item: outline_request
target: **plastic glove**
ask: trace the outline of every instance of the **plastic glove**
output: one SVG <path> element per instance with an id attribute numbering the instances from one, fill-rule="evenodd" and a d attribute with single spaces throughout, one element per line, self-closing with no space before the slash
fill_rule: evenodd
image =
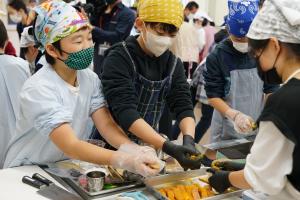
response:
<path id="1" fill-rule="evenodd" d="M 212 186 L 218 193 L 222 193 L 226 191 L 226 190 L 232 186 L 229 180 L 229 172 L 227 171 L 217 171 L 211 168 L 206 171 L 213 174 L 208 180 L 211 187 Z"/>
<path id="2" fill-rule="evenodd" d="M 190 155 L 195 155 L 199 153 L 187 147 L 174 144 L 172 142 L 168 141 L 166 141 L 163 145 L 162 149 L 163 151 L 164 152 L 176 159 L 184 169 L 200 169 L 201 164 L 200 160 L 194 160 L 190 159 Z"/>
<path id="3" fill-rule="evenodd" d="M 154 169 L 149 166 L 154 166 L 159 165 L 159 161 L 158 159 L 148 155 L 138 154 L 129 154 L 118 150 L 118 151 L 114 152 L 110 160 L 110 164 L 115 168 L 119 168 L 127 170 L 133 173 L 139 174 L 145 177 L 157 175 L 159 173 L 159 169 Z"/>
<path id="4" fill-rule="evenodd" d="M 196 150 L 195 145 L 194 138 L 192 136 L 188 135 L 184 135 L 183 138 L 183 146 L 184 146 L 192 150 L 193 151 L 197 152 L 197 148 Z"/>
<path id="5" fill-rule="evenodd" d="M 216 170 L 234 171 L 238 171 L 244 169 L 245 165 L 245 163 L 241 163 L 233 161 L 234 160 L 224 159 L 217 159 L 219 160 L 214 160 L 211 165 L 212 168 Z"/>
<path id="6" fill-rule="evenodd" d="M 119 147 L 119 151 L 127 153 L 134 155 L 146 155 L 153 158 L 157 160 L 157 164 L 149 166 L 151 167 L 155 169 L 155 170 L 159 170 L 159 172 L 164 168 L 165 164 L 165 162 L 161 161 L 157 156 L 155 149 L 149 146 L 141 146 L 134 143 L 125 143 L 127 144 L 123 144 Z"/>
<path id="7" fill-rule="evenodd" d="M 252 131 L 253 129 L 252 127 L 255 123 L 253 119 L 249 116 L 242 113 L 238 111 L 233 109 L 230 109 L 226 111 L 225 116 L 230 119 L 231 119 L 234 125 L 234 129 L 239 133 L 247 133 Z"/>

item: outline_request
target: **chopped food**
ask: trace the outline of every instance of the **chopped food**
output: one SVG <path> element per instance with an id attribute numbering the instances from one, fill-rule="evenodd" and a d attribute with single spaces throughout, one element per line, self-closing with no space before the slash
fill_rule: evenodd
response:
<path id="1" fill-rule="evenodd" d="M 189 185 L 178 185 L 170 187 L 162 188 L 159 189 L 160 194 L 165 197 L 166 197 L 171 200 L 199 200 L 202 198 L 204 198 L 209 197 L 214 195 L 214 192 L 213 192 L 211 187 L 208 185 L 201 186 L 197 184 L 193 184 Z"/>
<path id="2" fill-rule="evenodd" d="M 257 129 L 258 127 L 256 123 L 254 122 L 252 122 L 251 125 L 253 131 Z"/>
<path id="3" fill-rule="evenodd" d="M 155 164 L 149 164 L 148 166 L 153 169 L 158 169 L 156 170 L 160 169 L 160 165 L 157 163 Z"/>
<path id="4" fill-rule="evenodd" d="M 192 160 L 199 160 L 203 159 L 204 155 L 202 154 L 197 154 L 195 155 L 191 155 L 190 158 Z"/>

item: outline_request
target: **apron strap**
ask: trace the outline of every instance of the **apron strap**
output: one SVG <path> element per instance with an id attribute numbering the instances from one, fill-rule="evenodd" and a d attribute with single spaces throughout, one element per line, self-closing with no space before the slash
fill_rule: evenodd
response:
<path id="1" fill-rule="evenodd" d="M 123 40 L 122 45 L 125 51 L 128 55 L 133 65 L 134 71 L 135 73 L 136 71 L 136 66 L 132 57 L 131 54 L 130 54 L 125 41 L 124 42 Z"/>
<path id="2" fill-rule="evenodd" d="M 176 68 L 178 60 L 178 56 L 177 58 L 175 55 L 173 64 L 172 69 L 170 75 L 169 85 L 171 85 L 174 72 Z"/>

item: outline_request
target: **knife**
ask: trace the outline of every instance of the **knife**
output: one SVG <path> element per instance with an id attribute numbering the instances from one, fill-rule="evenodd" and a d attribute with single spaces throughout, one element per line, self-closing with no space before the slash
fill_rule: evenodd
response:
<path id="1" fill-rule="evenodd" d="M 54 200 L 82 200 L 82 198 L 63 189 L 54 184 L 53 182 L 48 179 L 37 173 L 35 173 L 32 177 L 32 178 L 28 176 L 25 176 L 22 178 L 22 182 L 29 185 L 34 187 L 38 189 L 37 193 L 49 199 Z"/>

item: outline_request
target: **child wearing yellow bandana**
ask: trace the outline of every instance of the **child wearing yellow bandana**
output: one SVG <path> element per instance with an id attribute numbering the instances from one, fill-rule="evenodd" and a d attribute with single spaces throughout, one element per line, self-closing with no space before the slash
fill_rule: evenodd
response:
<path id="1" fill-rule="evenodd" d="M 183 64 L 180 60 L 168 50 L 172 43 L 183 21 L 183 8 L 179 0 L 140 0 L 138 3 L 138 15 L 135 24 L 140 33 L 138 37 L 130 37 L 125 41 L 110 48 L 106 53 L 106 57 L 103 67 L 102 81 L 105 95 L 113 115 L 118 123 L 134 142 L 141 144 L 146 143 L 152 145 L 157 149 L 161 149 L 166 153 L 175 158 L 186 169 L 193 169 L 200 168 L 200 164 L 199 160 L 193 161 L 189 159 L 188 155 L 197 154 L 194 143 L 195 124 L 193 110 L 189 88 L 184 72 Z M 183 145 L 176 145 L 166 140 L 158 131 L 158 125 L 165 107 L 168 107 L 176 116 L 183 134 Z"/>

